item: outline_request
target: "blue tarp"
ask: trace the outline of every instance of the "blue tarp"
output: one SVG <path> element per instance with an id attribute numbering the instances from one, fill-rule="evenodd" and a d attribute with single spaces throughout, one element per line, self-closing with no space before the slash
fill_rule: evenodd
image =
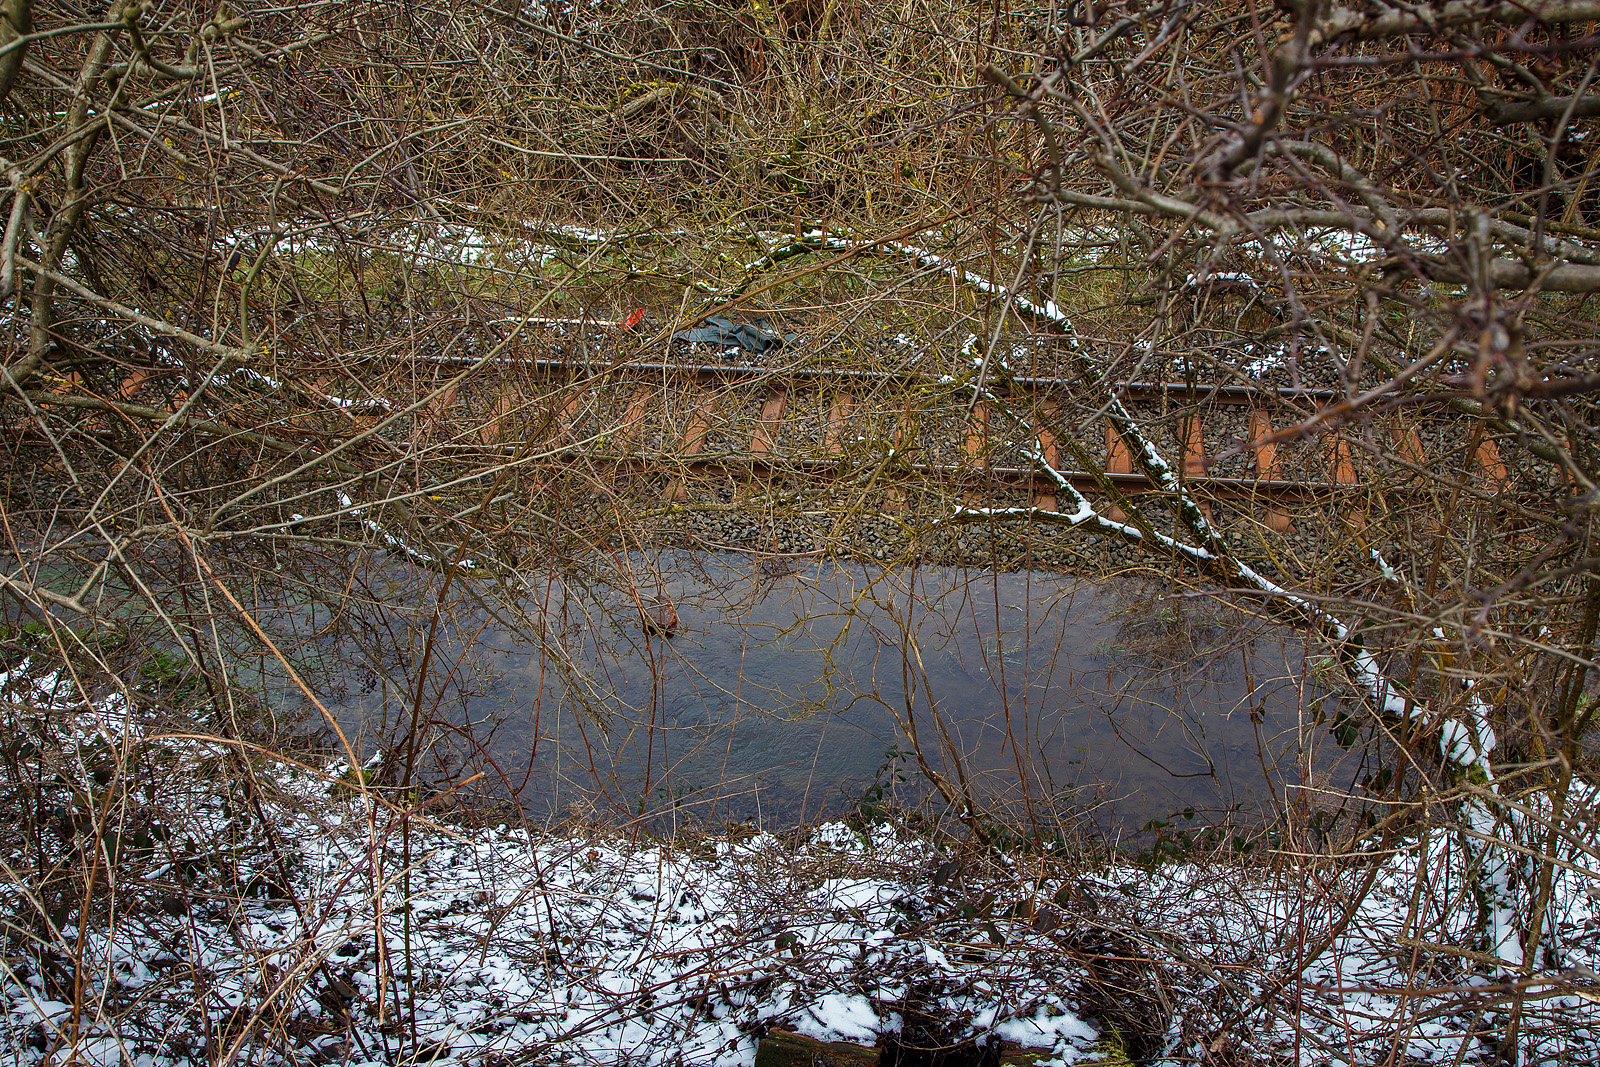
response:
<path id="1" fill-rule="evenodd" d="M 696 328 L 680 331 L 673 335 L 673 339 L 725 348 L 737 348 L 760 355 L 797 342 L 797 336 L 791 332 L 780 333 L 772 329 L 764 318 L 757 318 L 753 323 L 737 324 L 723 315 L 712 315 Z"/>

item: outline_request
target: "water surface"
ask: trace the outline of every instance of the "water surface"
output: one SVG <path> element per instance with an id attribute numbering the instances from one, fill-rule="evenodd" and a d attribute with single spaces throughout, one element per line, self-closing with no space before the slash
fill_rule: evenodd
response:
<path id="1" fill-rule="evenodd" d="M 626 580 L 602 588 L 555 574 L 529 581 L 514 611 L 460 616 L 436 635 L 435 672 L 449 662 L 453 688 L 429 707 L 456 727 L 435 743 L 456 742 L 468 726 L 490 760 L 483 765 L 536 819 L 594 811 L 603 815 L 792 824 L 891 795 L 913 803 L 940 783 L 958 805 L 1077 819 L 1115 837 L 1188 809 L 1204 822 L 1234 811 L 1268 819 L 1313 766 L 1324 780 L 1338 751 L 1311 720 L 1325 695 L 1306 679 L 1296 633 L 1258 624 L 1202 594 L 1160 596 L 1127 582 L 1092 585 L 1043 571 L 998 573 L 942 567 L 888 570 L 849 564 L 668 551 L 619 559 Z M 345 701 L 345 717 L 368 724 L 403 719 L 413 696 L 374 691 Z M 638 608 L 671 601 L 679 623 L 671 637 L 646 632 Z"/>

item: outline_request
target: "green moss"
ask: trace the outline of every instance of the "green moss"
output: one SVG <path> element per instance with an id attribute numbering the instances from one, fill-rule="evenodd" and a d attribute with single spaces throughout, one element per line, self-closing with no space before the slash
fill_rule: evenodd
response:
<path id="1" fill-rule="evenodd" d="M 377 768 L 349 767 L 333 782 L 329 789 L 329 795 L 338 796 L 350 795 L 359 792 L 361 788 L 372 784 Z"/>
<path id="2" fill-rule="evenodd" d="M 1086 1052 L 1085 1057 L 1076 1062 L 1081 1065 L 1104 1065 L 1104 1067 L 1132 1067 L 1134 1061 L 1128 1049 L 1125 1038 L 1116 1027 L 1107 1025 L 1094 1046 Z"/>

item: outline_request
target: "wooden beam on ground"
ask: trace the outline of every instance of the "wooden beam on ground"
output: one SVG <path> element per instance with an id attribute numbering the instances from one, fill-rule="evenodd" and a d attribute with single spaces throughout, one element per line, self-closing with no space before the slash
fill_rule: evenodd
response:
<path id="1" fill-rule="evenodd" d="M 1052 426 L 1057 416 L 1058 408 L 1055 400 L 1045 399 L 1039 404 L 1034 422 L 1034 433 L 1040 455 L 1047 466 L 1054 470 L 1059 470 L 1059 447 Z M 1033 495 L 1033 506 L 1042 510 L 1055 511 L 1059 508 L 1057 496 L 1052 487 L 1035 491 Z"/>
<path id="2" fill-rule="evenodd" d="M 1331 438 L 1332 444 L 1329 460 L 1329 476 L 1336 485 L 1354 485 L 1359 483 L 1349 442 L 1340 434 L 1335 433 Z"/>
<path id="3" fill-rule="evenodd" d="M 988 401 L 979 399 L 971 408 L 964 436 L 964 449 L 968 462 L 978 470 L 987 472 L 989 465 L 989 435 L 990 413 Z M 988 498 L 987 487 L 979 487 L 966 492 L 966 502 L 969 507 L 980 508 L 986 505 Z"/>
<path id="4" fill-rule="evenodd" d="M 1183 440 L 1183 467 L 1185 480 L 1191 482 L 1207 479 L 1207 464 L 1202 419 L 1197 415 L 1192 415 L 1185 418 L 1181 425 Z M 1198 504 L 1208 522 L 1213 520 L 1213 510 L 1209 502 L 1202 501 Z"/>
<path id="5" fill-rule="evenodd" d="M 433 429 L 456 400 L 461 384 L 457 382 L 452 384 L 426 405 L 417 413 L 416 424 L 418 438 L 432 436 Z"/>
<path id="6" fill-rule="evenodd" d="M 1407 462 L 1419 466 L 1426 467 L 1427 460 L 1418 431 L 1414 423 L 1404 424 L 1396 420 L 1390 427 L 1391 439 L 1399 456 Z"/>
<path id="7" fill-rule="evenodd" d="M 479 428 L 479 439 L 486 445 L 493 445 L 501 440 L 507 420 L 516 409 L 521 398 L 509 383 L 502 383 L 496 393 L 495 414 Z"/>
<path id="8" fill-rule="evenodd" d="M 780 423 L 785 409 L 787 393 L 782 384 L 771 387 L 764 402 L 758 422 L 751 436 L 749 447 L 750 454 L 757 456 L 769 455 L 776 450 Z"/>
<path id="9" fill-rule="evenodd" d="M 702 454 L 705 449 L 705 443 L 715 417 L 717 405 L 717 396 L 710 390 L 701 391 L 679 450 L 682 455 L 695 456 Z"/>
<path id="10" fill-rule="evenodd" d="M 563 441 L 573 441 L 573 429 L 576 424 L 583 398 L 583 394 L 574 394 L 563 407 L 558 416 L 558 431 Z"/>
<path id="11" fill-rule="evenodd" d="M 902 1063 L 948 1063 L 952 1065 L 972 1063 L 992 1063 L 999 1067 L 1036 1067 L 1041 1064 L 1061 1061 L 1050 1048 L 1027 1049 L 1008 1041 L 993 1049 L 970 1043 L 945 1050 L 918 1050 L 918 1058 L 912 1059 L 907 1050 L 901 1050 L 899 1057 L 887 1056 L 877 1047 L 842 1041 L 826 1042 L 774 1027 L 759 1040 L 753 1067 L 876 1067 L 890 1059 Z M 1124 1059 L 1099 1059 L 1092 1061 L 1110 1067 L 1129 1067 Z"/>
<path id="12" fill-rule="evenodd" d="M 1115 476 L 1132 474 L 1132 463 L 1131 454 L 1112 423 L 1108 419 L 1105 424 L 1105 436 L 1106 452 L 1105 469 L 1108 474 Z M 1111 506 L 1109 518 L 1116 522 L 1124 522 L 1128 515 L 1119 507 Z"/>
<path id="13" fill-rule="evenodd" d="M 989 406 L 987 400 L 978 400 L 972 407 L 965 434 L 964 445 L 968 460 L 975 466 L 983 468 L 988 466 L 987 448 L 989 428 Z"/>
<path id="14" fill-rule="evenodd" d="M 1503 490 L 1508 486 L 1510 481 L 1508 468 L 1502 456 L 1497 443 L 1492 438 L 1484 438 L 1477 447 L 1474 457 L 1474 464 L 1482 476 L 1497 490 Z"/>
<path id="15" fill-rule="evenodd" d="M 1335 431 L 1325 439 L 1331 442 L 1329 461 L 1329 475 L 1335 484 L 1343 486 L 1352 486 L 1360 484 L 1354 461 L 1351 445 L 1341 432 Z M 1345 518 L 1353 528 L 1364 528 L 1366 524 L 1365 508 L 1357 507 L 1345 510 Z"/>
<path id="16" fill-rule="evenodd" d="M 655 391 L 649 386 L 640 386 L 633 394 L 627 405 L 622 421 L 615 435 L 618 447 L 624 449 L 635 447 L 639 442 L 650 401 Z"/>
<path id="17" fill-rule="evenodd" d="M 1277 444 L 1266 439 L 1272 434 L 1271 417 L 1264 408 L 1256 408 L 1251 411 L 1249 432 L 1254 453 L 1256 473 L 1262 480 L 1281 481 L 1282 469 Z M 1277 533 L 1287 533 L 1292 527 L 1292 520 L 1287 510 L 1275 504 L 1267 504 L 1263 517 L 1263 524 L 1267 529 Z"/>
<path id="18" fill-rule="evenodd" d="M 708 388 L 701 388 L 683 438 L 678 449 L 678 455 L 691 458 L 703 455 L 706 440 L 716 412 L 717 400 L 716 393 Z M 670 501 L 681 502 L 688 500 L 688 485 L 686 473 L 674 475 L 665 494 Z"/>
<path id="19" fill-rule="evenodd" d="M 823 435 L 823 444 L 827 451 L 835 455 L 842 455 L 845 426 L 854 409 L 854 396 L 847 390 L 839 390 L 833 397 Z"/>
<path id="20" fill-rule="evenodd" d="M 759 1041 L 753 1067 L 878 1067 L 879 1055 L 877 1048 L 845 1042 L 824 1042 L 780 1029 L 772 1029 Z"/>
<path id="21" fill-rule="evenodd" d="M 752 459 L 763 462 L 777 451 L 781 423 L 787 400 L 787 389 L 782 383 L 776 383 L 770 386 L 759 416 L 748 443 L 747 450 Z M 739 480 L 741 498 L 747 499 L 762 481 L 770 486 L 772 475 L 770 467 L 758 470 L 753 467 L 750 477 Z"/>
<path id="22" fill-rule="evenodd" d="M 892 446 L 898 457 L 905 457 L 913 446 L 916 424 L 916 420 L 911 407 L 908 405 L 897 414 L 895 428 L 892 439 Z M 884 509 L 887 514 L 903 514 L 908 507 L 906 490 L 900 486 L 894 485 L 885 490 Z"/>

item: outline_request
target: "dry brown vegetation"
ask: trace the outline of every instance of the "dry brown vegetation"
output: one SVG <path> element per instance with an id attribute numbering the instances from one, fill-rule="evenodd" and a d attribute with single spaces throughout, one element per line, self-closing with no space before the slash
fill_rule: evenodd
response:
<path id="1" fill-rule="evenodd" d="M 501 785 L 517 777 L 444 711 L 471 673 L 445 654 L 440 622 L 486 612 L 575 677 L 570 639 L 525 604 L 530 567 L 605 590 L 621 619 L 657 618 L 660 579 L 632 562 L 650 545 L 725 544 L 787 557 L 878 549 L 882 560 L 985 557 L 1159 577 L 1309 633 L 1320 678 L 1367 701 L 1355 734 L 1375 768 L 1359 796 L 1286 807 L 1277 863 L 1325 871 L 1412 849 L 1417 902 L 1459 872 L 1467 935 L 1440 916 L 1404 924 L 1416 988 L 1479 1012 L 1472 1054 L 1516 1060 L 1539 975 L 1572 975 L 1551 938 L 1554 871 L 1589 871 L 1595 827 L 1571 792 L 1587 767 L 1600 580 L 1595 292 L 1600 292 L 1600 3 L 1259 3 L 1003 5 L 845 2 L 491 5 L 319 2 L 244 10 L 162 0 L 97 7 L 0 2 L 0 444 L 4 667 L 71 676 L 72 710 L 120 693 L 147 732 L 199 736 L 228 803 L 263 814 L 274 800 L 261 757 L 347 744 L 326 705 L 350 664 L 327 661 L 328 640 L 354 647 L 392 708 L 384 763 L 350 780 L 374 823 L 408 829 L 428 789 L 449 799 L 480 769 Z M 135 740 L 84 756 L 57 727 L 60 712 L 13 674 L 0 742 L 4 856 L 17 908 L 5 952 L 72 958 L 62 931 L 111 915 L 138 886 L 113 878 L 123 834 L 153 856 L 163 780 Z M 807 444 L 782 451 L 763 492 L 735 476 L 685 489 L 700 469 L 675 441 L 750 440 L 754 422 L 699 427 L 691 394 L 641 443 L 629 398 L 684 352 L 669 336 L 724 310 L 805 333 L 750 380 L 810 402 Z M 954 442 L 980 403 L 1007 462 L 1027 468 L 1044 429 L 1093 488 L 1049 487 L 1054 507 L 988 477 L 990 454 L 957 449 L 938 471 L 906 465 L 903 433 Z M 1360 484 L 1288 514 L 1259 501 L 1208 501 L 1191 478 L 1251 474 Z M 930 740 L 920 766 L 969 839 L 1014 840 L 1016 813 L 948 778 Z M 1186 470 L 1184 442 L 1213 389 L 1242 386 L 1262 397 L 1197 466 Z M 848 441 L 833 440 L 840 370 L 871 371 Z M 1285 1009 L 1281 974 L 1236 997 L 1226 1025 Z M 1117 382 L 1189 382 L 1189 394 L 1135 403 Z M 1015 383 L 1030 374 L 1073 383 L 1047 406 Z M 1129 499 L 1111 475 L 1121 462 L 1160 490 Z M 1503 983 L 1498 999 L 1477 1001 L 1456 988 L 1476 973 Z M 557 374 L 538 360 L 592 359 L 592 374 Z M 1222 1063 L 1226 1046 L 1196 1039 L 1183 1054 Z M 285 847 L 263 826 L 251 846 L 280 861 Z M 56 993 L 81 1007 L 83 968 Z M 731 536 L 728 515 L 754 515 L 749 538 Z M 1024 808 L 1052 835 L 1065 813 Z"/>

